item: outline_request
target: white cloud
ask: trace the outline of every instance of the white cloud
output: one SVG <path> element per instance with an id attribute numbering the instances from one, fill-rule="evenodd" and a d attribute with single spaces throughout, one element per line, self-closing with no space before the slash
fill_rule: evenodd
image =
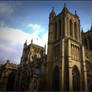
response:
<path id="1" fill-rule="evenodd" d="M 15 53 L 15 55 L 11 57 L 13 58 L 17 58 L 16 61 L 18 60 L 18 63 L 20 58 L 21 58 L 23 47 L 24 42 L 27 40 L 28 44 L 30 44 L 32 39 L 33 39 L 33 43 L 38 44 L 36 45 L 45 46 L 43 45 L 47 44 L 48 34 L 48 32 L 44 33 L 42 36 L 42 37 L 37 36 L 42 33 L 39 33 L 44 29 L 46 31 L 43 27 L 42 29 L 40 25 L 39 26 L 35 26 L 33 25 L 35 30 L 33 30 L 35 31 L 31 34 L 23 32 L 24 31 L 20 29 L 16 29 L 3 26 L 0 27 L 0 39 L 3 39 L 10 42 L 8 45 L 10 46 L 6 46 L 6 44 L 2 44 L 0 41 L 0 49 L 4 50 L 5 52 L 5 50 L 10 53 Z M 18 44 L 20 45 L 21 44 L 20 48 L 17 48 Z M 36 29 L 36 28 L 39 29 L 40 26 L 40 30 L 37 30 Z"/>
<path id="2" fill-rule="evenodd" d="M 32 38 L 32 35 L 30 34 L 25 33 L 21 30 L 20 29 L 16 29 L 5 27 L 1 27 L 0 30 L 0 38 L 7 40 L 10 40 L 12 43 L 13 44 L 15 45 L 17 42 L 18 44 L 18 42 L 23 44 L 25 41 L 25 40 L 29 39 L 28 40 Z"/>
<path id="3" fill-rule="evenodd" d="M 26 26 L 33 28 L 31 29 L 38 30 L 40 27 L 40 25 L 36 24 L 29 24 Z"/>
<path id="4" fill-rule="evenodd" d="M 43 46 L 43 43 L 44 45 L 47 41 L 47 36 L 48 34 L 47 33 L 43 34 L 42 38 L 41 38 L 37 35 L 40 34 L 39 31 L 33 30 L 35 31 L 31 34 L 23 32 L 21 29 L 15 29 L 7 27 L 0 27 L 0 38 L 6 40 L 10 40 L 13 46 L 14 45 L 17 43 L 22 43 L 22 45 L 25 41 L 26 39 L 28 41 L 28 45 L 30 43 L 33 38 L 34 43 L 36 43 L 42 46 Z M 38 41 L 39 41 L 39 42 L 38 43 Z"/>

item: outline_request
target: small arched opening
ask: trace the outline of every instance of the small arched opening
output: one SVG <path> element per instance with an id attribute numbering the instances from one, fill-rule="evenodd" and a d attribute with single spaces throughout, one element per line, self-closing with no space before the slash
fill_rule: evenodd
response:
<path id="1" fill-rule="evenodd" d="M 72 20 L 70 20 L 70 36 L 72 37 L 73 36 L 72 27 Z"/>

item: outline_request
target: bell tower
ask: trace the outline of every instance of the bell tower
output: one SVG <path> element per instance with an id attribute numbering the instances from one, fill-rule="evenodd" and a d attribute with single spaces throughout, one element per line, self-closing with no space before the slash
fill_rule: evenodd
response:
<path id="1" fill-rule="evenodd" d="M 48 46 L 47 63 L 47 80 L 48 90 L 59 91 L 83 91 L 81 90 L 87 91 L 87 79 L 85 57 L 84 45 L 83 47 L 82 42 L 80 28 L 80 22 L 79 18 L 77 14 L 77 11 L 75 11 L 75 14 L 70 13 L 67 8 L 65 4 L 64 3 L 64 7 L 61 13 L 56 16 L 54 9 L 53 8 L 49 16 L 49 27 L 48 42 Z M 83 87 L 85 88 L 82 88 Z"/>

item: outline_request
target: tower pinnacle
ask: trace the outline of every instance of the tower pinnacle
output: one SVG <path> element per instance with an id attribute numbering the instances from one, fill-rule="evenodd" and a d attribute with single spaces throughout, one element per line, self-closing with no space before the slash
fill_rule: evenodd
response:
<path id="1" fill-rule="evenodd" d="M 27 45 L 27 39 L 24 44 L 24 49 Z"/>
<path id="2" fill-rule="evenodd" d="M 33 42 L 33 38 L 31 41 L 31 45 Z"/>
<path id="3" fill-rule="evenodd" d="M 64 8 L 66 8 L 66 3 L 64 3 Z"/>
<path id="4" fill-rule="evenodd" d="M 76 16 L 77 12 L 75 9 L 75 14 Z"/>

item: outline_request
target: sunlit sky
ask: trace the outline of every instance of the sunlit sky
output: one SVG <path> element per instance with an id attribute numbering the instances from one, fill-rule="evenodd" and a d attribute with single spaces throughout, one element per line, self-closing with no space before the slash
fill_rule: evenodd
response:
<path id="1" fill-rule="evenodd" d="M 26 39 L 29 45 L 31 41 L 31 39 L 33 39 L 33 43 L 43 46 L 46 44 L 47 44 L 48 36 L 48 30 L 49 18 L 49 14 L 51 11 L 52 7 L 54 7 L 57 16 L 62 10 L 64 6 L 64 3 L 66 3 L 66 5 L 69 11 L 74 14 L 76 9 L 77 11 L 77 13 L 80 19 L 81 28 L 83 28 L 85 32 L 89 30 L 92 22 L 92 1 L 67 1 L 69 2 L 63 1 L 37 1 L 39 2 L 35 1 L 12 1 L 14 2 L 9 1 L 5 1 L 1 2 L 0 0 L 0 63 L 6 63 L 4 62 L 8 59 L 13 63 L 19 64 L 21 56 L 22 56 L 23 45 Z"/>

